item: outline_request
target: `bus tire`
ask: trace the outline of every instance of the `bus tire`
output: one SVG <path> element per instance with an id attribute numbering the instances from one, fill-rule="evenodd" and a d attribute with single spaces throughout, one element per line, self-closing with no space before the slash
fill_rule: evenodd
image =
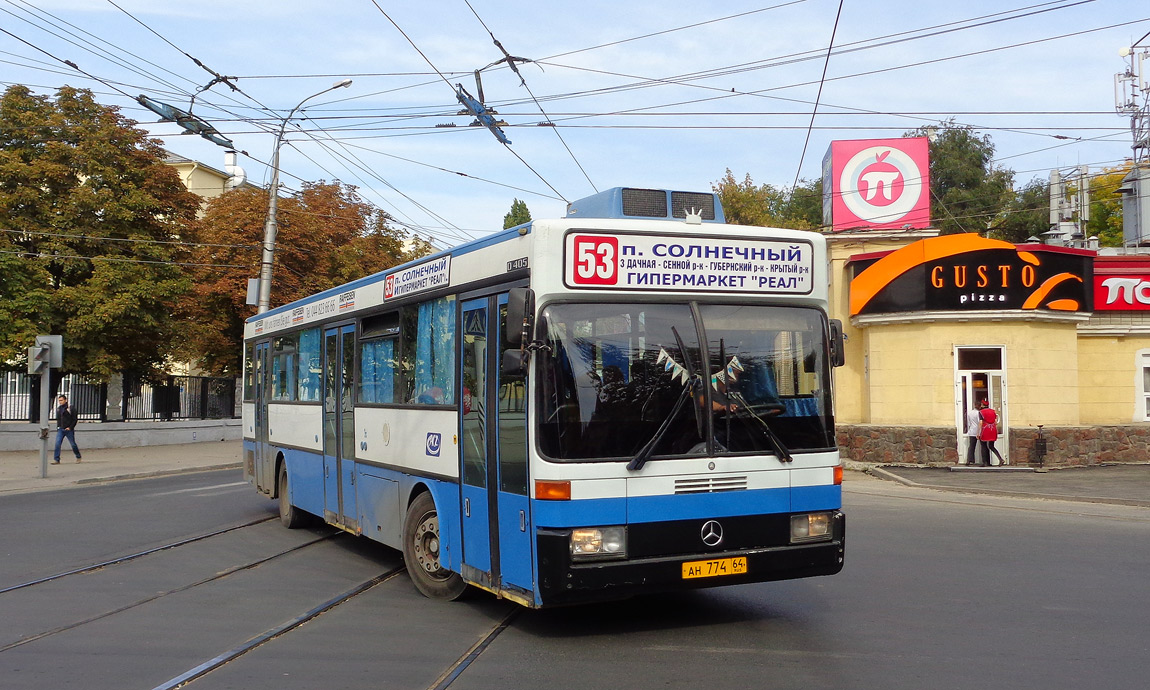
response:
<path id="1" fill-rule="evenodd" d="M 281 465 L 277 480 L 278 494 L 278 509 L 281 522 L 286 528 L 293 529 L 304 526 L 308 517 L 304 511 L 293 505 L 290 500 L 288 472 L 285 465 Z"/>
<path id="2" fill-rule="evenodd" d="M 408 509 L 405 519 L 403 533 L 403 555 L 410 577 L 418 590 L 425 596 L 432 599 L 455 600 L 463 595 L 467 586 L 460 575 L 441 567 L 439 558 L 441 545 L 437 511 L 430 492 L 422 492 L 414 499 Z"/>

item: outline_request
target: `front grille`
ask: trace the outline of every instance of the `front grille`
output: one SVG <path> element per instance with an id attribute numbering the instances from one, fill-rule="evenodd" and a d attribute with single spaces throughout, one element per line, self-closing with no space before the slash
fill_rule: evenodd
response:
<path id="1" fill-rule="evenodd" d="M 724 537 L 721 543 L 711 548 L 702 542 L 701 529 L 708 518 L 628 524 L 628 557 L 633 560 L 655 557 L 667 557 L 785 546 L 789 545 L 789 513 L 777 514 L 741 516 L 716 518 L 722 527 Z"/>
<path id="2" fill-rule="evenodd" d="M 705 493 L 747 490 L 747 476 L 712 477 L 705 476 L 677 479 L 675 481 L 675 494 L 684 494 Z"/>

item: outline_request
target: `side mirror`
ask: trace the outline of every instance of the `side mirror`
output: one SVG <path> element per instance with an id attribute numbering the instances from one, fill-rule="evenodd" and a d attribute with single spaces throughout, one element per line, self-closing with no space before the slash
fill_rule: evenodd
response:
<path id="1" fill-rule="evenodd" d="M 500 373 L 501 377 L 506 378 L 520 377 L 526 375 L 526 352 L 515 349 L 510 349 L 502 351 L 502 358 L 500 364 Z"/>
<path id="2" fill-rule="evenodd" d="M 508 308 L 504 338 L 507 347 L 521 349 L 532 340 L 534 327 L 534 319 L 535 297 L 532 289 L 519 287 L 511 289 L 508 294 Z"/>
<path id="3" fill-rule="evenodd" d="M 830 356 L 832 366 L 839 367 L 845 365 L 845 337 L 841 320 L 835 319 L 830 319 L 829 323 L 830 329 Z"/>

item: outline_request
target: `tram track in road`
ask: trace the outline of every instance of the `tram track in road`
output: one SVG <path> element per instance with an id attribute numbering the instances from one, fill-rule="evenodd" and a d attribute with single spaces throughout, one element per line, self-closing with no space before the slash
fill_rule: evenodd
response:
<path id="1" fill-rule="evenodd" d="M 363 581 L 305 612 L 254 636 L 202 663 L 154 687 L 153 690 L 174 690 L 178 688 L 195 687 L 195 682 L 239 659 L 248 653 L 280 638 L 374 588 L 406 573 L 406 567 L 402 565 Z M 485 629 L 457 659 L 446 667 L 429 686 L 427 690 L 448 690 L 461 675 L 488 650 L 494 641 L 511 626 L 524 609 L 516 605 L 511 608 L 491 626 Z M 424 602 L 430 606 L 434 602 Z"/>
<path id="2" fill-rule="evenodd" d="M 220 654 L 157 686 L 152 690 L 173 690 L 184 686 L 224 666 L 251 651 L 275 639 L 324 614 L 363 593 L 406 572 L 405 566 L 399 566 L 367 580 L 337 595 L 302 614 L 249 638 L 238 645 Z"/>
<path id="3" fill-rule="evenodd" d="M 456 679 L 475 661 L 482 655 L 499 635 L 507 629 L 523 610 L 517 606 L 509 611 L 488 633 L 481 638 L 454 663 L 450 666 L 429 686 L 428 690 L 447 690 Z"/>
<path id="4" fill-rule="evenodd" d="M 160 599 L 218 581 L 238 573 L 258 567 L 276 559 L 302 550 L 314 545 L 342 536 L 339 532 L 320 536 L 271 555 L 227 568 L 212 575 L 181 586 L 162 591 L 103 612 L 16 640 L 0 647 L 0 653 L 99 621 Z M 166 549 L 154 549 L 147 553 L 153 553 Z M 220 531 L 224 534 L 237 528 Z M 124 562 L 124 559 L 118 559 L 116 563 Z M 82 572 L 89 572 L 93 569 L 87 569 Z M 252 523 L 259 524 L 263 520 Z"/>
<path id="5" fill-rule="evenodd" d="M 71 576 L 89 573 L 109 567 L 133 561 L 146 556 L 192 544 L 232 532 L 261 524 L 278 518 L 273 515 L 180 540 L 112 559 L 88 565 L 6 587 L 0 588 L 0 596 L 11 592 L 52 582 Z"/>

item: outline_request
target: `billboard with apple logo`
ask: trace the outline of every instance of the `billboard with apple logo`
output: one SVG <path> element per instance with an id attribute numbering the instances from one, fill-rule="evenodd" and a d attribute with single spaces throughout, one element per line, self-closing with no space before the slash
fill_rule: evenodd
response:
<path id="1" fill-rule="evenodd" d="M 914 229 L 930 227 L 929 156 L 929 143 L 926 137 L 892 139 L 833 141 L 823 161 L 823 207 L 824 223 L 834 231 L 857 229 Z"/>

